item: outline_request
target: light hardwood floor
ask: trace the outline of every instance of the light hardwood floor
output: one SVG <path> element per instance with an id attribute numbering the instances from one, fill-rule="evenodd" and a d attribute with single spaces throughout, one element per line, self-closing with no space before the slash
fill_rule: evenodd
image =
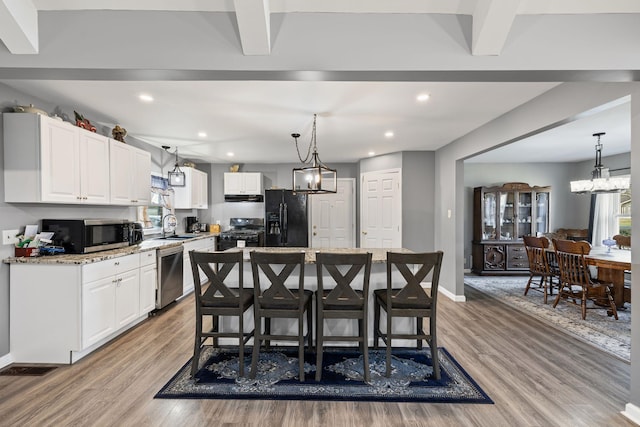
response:
<path id="1" fill-rule="evenodd" d="M 72 366 L 63 366 L 42 377 L 0 377 L 0 426 L 112 426 L 197 426 L 201 425 L 220 426 L 378 426 L 627 426 L 634 425 L 620 414 L 628 400 L 630 369 L 629 365 L 549 327 L 467 287 L 467 303 L 455 303 L 441 296 L 438 316 L 440 345 L 446 347 L 496 403 L 492 405 L 343 402 L 197 400 L 175 400 L 153 399 L 154 395 L 190 357 L 192 349 L 193 297 L 189 297 Z"/>

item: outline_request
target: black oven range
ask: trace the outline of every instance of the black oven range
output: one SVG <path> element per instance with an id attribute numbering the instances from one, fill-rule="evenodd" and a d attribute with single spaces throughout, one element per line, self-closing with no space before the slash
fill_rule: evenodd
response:
<path id="1" fill-rule="evenodd" d="M 264 218 L 230 218 L 230 229 L 226 231 L 221 232 L 217 240 L 217 245 L 216 250 L 221 251 L 238 246 L 238 241 L 243 241 L 246 247 L 259 247 L 264 246 Z"/>

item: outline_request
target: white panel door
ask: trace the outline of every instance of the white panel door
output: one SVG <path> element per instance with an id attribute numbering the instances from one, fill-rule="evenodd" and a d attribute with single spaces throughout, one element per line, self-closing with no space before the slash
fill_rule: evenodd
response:
<path id="1" fill-rule="evenodd" d="M 361 248 L 402 248 L 401 229 L 401 211 L 402 201 L 401 197 L 400 174 L 399 170 L 371 172 L 362 174 L 361 209 Z"/>
<path id="2" fill-rule="evenodd" d="M 50 202 L 81 203 L 79 141 L 78 130 L 67 123 L 50 120 L 42 120 L 41 151 L 42 162 L 41 166 L 42 180 L 42 201 Z"/>
<path id="3" fill-rule="evenodd" d="M 108 204 L 110 199 L 109 182 L 110 178 L 109 147 L 109 138 L 91 132 L 79 131 L 80 144 L 79 149 L 81 194 L 83 202 L 99 204 Z"/>
<path id="4" fill-rule="evenodd" d="M 354 189 L 355 183 L 353 179 L 337 179 L 337 192 L 333 194 L 317 194 L 309 197 L 311 208 L 311 247 L 318 248 L 347 248 L 356 246 L 355 237 L 355 206 Z"/>

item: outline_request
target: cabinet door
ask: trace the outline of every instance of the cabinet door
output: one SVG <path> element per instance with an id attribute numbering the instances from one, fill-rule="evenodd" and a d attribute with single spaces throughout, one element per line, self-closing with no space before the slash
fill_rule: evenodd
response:
<path id="1" fill-rule="evenodd" d="M 115 315 L 116 329 L 126 325 L 139 317 L 139 311 L 140 301 L 139 297 L 140 281 L 139 269 L 134 269 L 118 275 L 116 286 L 116 306 Z"/>
<path id="2" fill-rule="evenodd" d="M 42 201 L 47 202 L 81 203 L 79 141 L 79 134 L 78 129 L 65 123 L 52 120 L 41 120 L 41 186 L 42 190 L 41 197 Z"/>
<path id="3" fill-rule="evenodd" d="M 151 160 L 150 153 L 133 147 L 132 152 L 134 168 L 132 191 L 132 204 L 137 205 L 148 205 L 150 200 L 151 174 Z"/>
<path id="4" fill-rule="evenodd" d="M 140 303 L 139 310 L 140 316 L 150 312 L 155 308 L 157 275 L 157 271 L 155 263 L 154 264 L 143 266 L 140 270 Z"/>
<path id="5" fill-rule="evenodd" d="M 178 209 L 192 209 L 194 200 L 193 197 L 193 178 L 194 168 L 181 168 L 185 175 L 185 185 L 181 187 L 173 187 L 175 193 L 174 202 L 174 207 Z"/>
<path id="6" fill-rule="evenodd" d="M 517 192 L 517 215 L 516 220 L 517 232 L 516 237 L 521 240 L 526 235 L 532 235 L 533 201 L 533 192 Z"/>
<path id="7" fill-rule="evenodd" d="M 243 173 L 224 173 L 224 194 L 235 195 L 240 194 L 244 194 L 243 191 Z"/>
<path id="8" fill-rule="evenodd" d="M 116 330 L 115 323 L 115 312 L 116 300 L 115 293 L 116 279 L 113 275 L 105 278 L 84 284 L 82 294 L 82 347 L 86 348 L 106 337 Z"/>
<path id="9" fill-rule="evenodd" d="M 109 164 L 109 139 L 103 136 L 91 132 L 81 131 L 79 135 L 80 182 L 80 195 L 83 202 L 97 204 L 108 204 L 110 196 L 109 191 L 109 181 L 110 177 Z"/>
<path id="10" fill-rule="evenodd" d="M 482 216 L 483 220 L 482 225 L 482 240 L 489 239 L 491 240 L 498 239 L 497 230 L 497 194 L 494 192 L 488 192 L 483 194 L 482 205 Z"/>
<path id="11" fill-rule="evenodd" d="M 262 173 L 244 173 L 244 181 L 243 194 L 247 194 L 251 195 L 262 194 Z"/>
<path id="12" fill-rule="evenodd" d="M 114 140 L 110 140 L 110 198 L 112 204 L 127 205 L 132 205 L 131 189 L 134 174 L 133 173 L 134 164 L 131 152 L 126 144 Z"/>
<path id="13" fill-rule="evenodd" d="M 536 234 L 539 233 L 547 233 L 549 230 L 549 192 L 540 192 L 536 193 L 535 206 L 535 212 L 533 230 Z"/>
<path id="14" fill-rule="evenodd" d="M 500 240 L 510 240 L 515 238 L 516 207 L 515 194 L 514 192 L 500 192 L 499 214 L 499 234 L 496 238 Z"/>
<path id="15" fill-rule="evenodd" d="M 200 209 L 204 209 L 208 208 L 208 176 L 205 172 L 194 170 L 194 180 L 197 181 L 194 207 Z"/>

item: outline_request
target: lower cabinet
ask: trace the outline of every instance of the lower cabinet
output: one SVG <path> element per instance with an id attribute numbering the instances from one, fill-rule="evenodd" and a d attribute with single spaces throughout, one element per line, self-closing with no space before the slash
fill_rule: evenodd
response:
<path id="1" fill-rule="evenodd" d="M 194 279 L 190 261 L 189 252 L 193 250 L 204 251 L 216 251 L 216 237 L 207 237 L 209 238 L 200 239 L 192 241 L 188 241 L 183 244 L 184 249 L 183 260 L 183 295 L 192 292 L 194 289 Z M 200 271 L 201 282 L 205 280 L 204 272 Z"/>
<path id="2" fill-rule="evenodd" d="M 73 363 L 132 326 L 145 319 L 147 314 L 155 308 L 155 291 L 156 285 L 155 250 L 83 265 L 69 264 L 10 264 L 10 351 L 15 363 Z"/>
<path id="3" fill-rule="evenodd" d="M 156 255 L 156 251 L 150 251 L 140 254 L 140 278 L 139 301 L 139 313 L 148 313 L 155 309 L 157 285 L 157 278 Z"/>
<path id="4" fill-rule="evenodd" d="M 486 275 L 496 275 L 523 274 L 528 272 L 528 261 L 525 247 L 523 243 L 506 243 L 489 242 L 485 243 L 473 243 L 473 266 L 472 271 L 477 274 Z"/>

